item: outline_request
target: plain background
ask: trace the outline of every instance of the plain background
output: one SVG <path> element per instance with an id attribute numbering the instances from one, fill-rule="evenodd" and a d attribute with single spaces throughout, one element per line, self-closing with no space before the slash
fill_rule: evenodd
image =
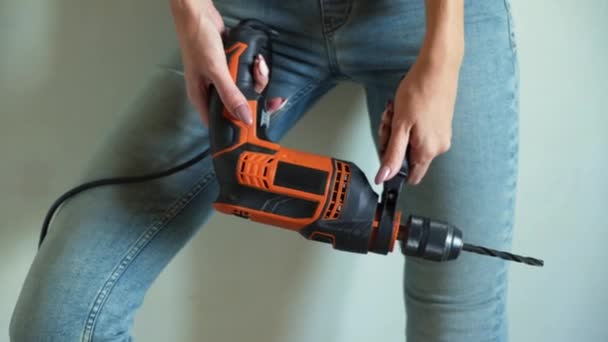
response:
<path id="1" fill-rule="evenodd" d="M 509 291 L 510 330 L 513 341 L 608 341 L 608 247 L 608 199 L 608 114 L 605 110 L 608 90 L 608 2 L 604 0 L 563 0 L 543 1 L 513 0 L 521 75 L 521 153 L 514 251 L 545 258 L 547 267 L 540 269 L 512 264 Z M 174 47 L 174 35 L 166 1 L 3 0 L 0 4 L 0 291 L 0 340 L 6 340 L 11 311 L 36 248 L 36 241 L 43 216 L 50 202 L 71 185 L 94 147 L 167 49 Z M 135 334 L 140 341 L 212 341 L 307 342 L 318 341 L 355 342 L 403 340 L 402 257 L 397 253 L 388 257 L 351 255 L 334 251 L 321 244 L 307 242 L 296 234 L 217 215 L 172 263 L 153 286 L 136 321 Z M 287 138 L 285 144 L 354 160 L 372 177 L 376 168 L 362 93 L 360 88 L 346 84 L 324 98 Z"/>

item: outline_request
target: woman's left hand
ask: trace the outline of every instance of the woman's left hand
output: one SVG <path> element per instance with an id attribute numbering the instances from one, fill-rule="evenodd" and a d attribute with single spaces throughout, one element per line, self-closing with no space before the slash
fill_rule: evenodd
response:
<path id="1" fill-rule="evenodd" d="M 410 170 L 408 180 L 409 184 L 418 184 L 426 173 L 433 159 L 448 150 L 451 144 L 452 122 L 456 96 L 460 63 L 428 58 L 421 54 L 400 84 L 395 95 L 394 105 L 390 101 L 382 117 L 382 122 L 379 129 L 380 141 L 381 166 L 375 178 L 375 183 L 379 184 L 395 176 L 401 167 L 409 144 L 409 162 Z"/>

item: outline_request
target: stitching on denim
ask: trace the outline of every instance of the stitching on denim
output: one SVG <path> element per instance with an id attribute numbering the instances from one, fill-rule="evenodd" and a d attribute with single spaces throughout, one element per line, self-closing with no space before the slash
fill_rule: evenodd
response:
<path id="1" fill-rule="evenodd" d="M 508 213 L 503 224 L 502 235 L 502 242 L 503 246 L 512 240 L 514 225 L 515 207 L 517 186 L 519 141 L 518 137 L 519 131 L 519 74 L 518 55 L 513 18 L 510 0 L 503 0 L 507 21 L 508 36 L 511 52 L 511 59 L 513 75 L 513 87 L 508 108 L 510 115 L 514 118 L 515 122 L 509 129 L 509 142 L 508 146 L 510 154 L 508 164 L 510 176 L 508 180 L 509 194 L 507 207 L 505 211 Z M 496 278 L 496 288 L 501 290 L 496 294 L 504 297 L 499 299 L 498 304 L 495 309 L 494 316 L 506 310 L 507 288 L 505 284 L 508 276 L 508 265 L 503 265 L 501 272 L 501 276 Z M 493 329 L 496 333 L 501 326 L 509 323 L 501 320 L 495 320 Z"/>
<path id="2" fill-rule="evenodd" d="M 323 0 L 319 0 L 319 6 L 321 14 L 321 23 L 323 27 L 323 35 L 326 36 L 327 30 L 327 24 L 325 20 L 326 15 L 325 11 L 324 2 Z"/>
<path id="3" fill-rule="evenodd" d="M 321 15 L 321 23 L 323 27 L 322 33 L 324 38 L 325 44 L 325 50 L 330 70 L 333 76 L 340 74 L 339 68 L 337 64 L 337 58 L 333 49 L 333 43 L 332 32 L 334 32 L 329 29 L 329 25 L 326 19 L 327 15 L 324 6 L 324 0 L 319 0 L 319 4 Z"/>
<path id="4" fill-rule="evenodd" d="M 510 127 L 509 134 L 509 144 L 510 154 L 507 167 L 510 174 L 507 180 L 508 193 L 507 204 L 505 210 L 506 215 L 502 224 L 503 228 L 501 231 L 502 245 L 505 246 L 512 240 L 515 211 L 515 205 L 517 186 L 517 151 L 518 141 L 517 137 L 518 125 L 517 121 Z M 493 317 L 496 317 L 505 311 L 506 307 L 505 303 L 507 294 L 507 286 L 505 285 L 508 275 L 508 265 L 501 265 L 500 273 L 496 278 L 495 286 L 497 299 L 497 303 L 494 309 Z M 493 323 L 492 331 L 497 334 L 502 325 L 508 323 L 500 319 L 496 319 Z M 518 97 L 514 95 L 509 106 L 511 113 L 517 113 L 516 105 Z M 517 87 L 515 85 L 513 92 Z"/>
<path id="5" fill-rule="evenodd" d="M 86 320 L 82 338 L 82 342 L 92 342 L 94 330 L 100 313 L 104 306 L 112 290 L 120 278 L 125 272 L 127 268 L 160 231 L 175 217 L 203 190 L 211 183 L 214 173 L 210 171 L 199 178 L 188 192 L 172 203 L 162 216 L 149 226 L 149 227 L 135 242 L 128 250 L 126 254 L 114 269 L 96 296 Z"/>
<path id="6" fill-rule="evenodd" d="M 503 0 L 504 7 L 506 12 L 507 20 L 507 26 L 510 46 L 514 54 L 518 53 L 517 52 L 517 45 L 515 33 L 515 25 L 511 7 L 510 0 Z"/>
<path id="7" fill-rule="evenodd" d="M 325 18 L 330 18 L 330 16 L 325 15 L 325 11 L 323 11 L 324 16 L 323 17 L 323 26 L 324 30 L 327 34 L 331 34 L 335 32 L 346 24 L 350 21 L 352 11 L 354 6 L 353 1 L 349 0 L 347 2 L 347 8 L 345 13 L 341 14 L 339 20 L 336 20 L 337 24 L 335 25 L 330 24 L 330 22 L 325 20 Z M 321 0 L 321 6 L 323 7 L 324 0 Z"/>
<path id="8" fill-rule="evenodd" d="M 505 284 L 507 277 L 507 266 L 502 264 L 500 272 L 496 277 L 496 283 L 495 290 L 496 288 L 495 296 L 496 304 L 492 313 L 492 317 L 498 317 L 501 311 L 504 311 L 505 305 L 505 298 L 500 297 L 501 293 L 505 293 L 506 289 L 507 288 Z M 498 332 L 503 321 L 500 319 L 495 319 L 493 323 L 492 332 L 494 336 L 493 341 L 500 341 L 498 336 Z"/>
<path id="9" fill-rule="evenodd" d="M 334 46 L 333 48 L 334 41 L 333 37 L 331 35 L 327 35 L 325 40 L 326 42 L 326 46 L 328 58 L 328 61 L 330 69 L 333 75 L 339 75 L 342 73 L 341 72 L 338 65 L 336 52 L 335 51 Z"/>

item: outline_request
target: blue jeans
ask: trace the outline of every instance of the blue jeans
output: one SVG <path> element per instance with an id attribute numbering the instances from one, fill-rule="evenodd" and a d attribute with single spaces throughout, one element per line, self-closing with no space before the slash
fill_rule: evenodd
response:
<path id="1" fill-rule="evenodd" d="M 67 203 L 56 216 L 49 233 L 31 266 L 13 315 L 10 331 L 11 341 L 129 341 L 134 316 L 146 292 L 162 270 L 213 213 L 211 205 L 219 191 L 209 157 L 186 171 L 146 184 L 100 188 L 83 193 Z M 404 213 L 415 213 L 452 222 L 462 228 L 468 241 L 481 243 L 501 249 L 509 249 L 513 224 L 518 142 L 518 80 L 517 61 L 508 0 L 466 0 L 466 49 L 460 76 L 451 150 L 435 160 L 421 185 L 405 189 Z M 268 95 L 285 97 L 289 102 L 272 117 L 270 137 L 279 140 L 320 97 L 341 81 L 354 81 L 365 87 L 374 138 L 386 100 L 393 97 L 400 79 L 415 60 L 424 35 L 424 2 L 419 0 L 394 0 L 366 1 L 355 0 L 281 1 L 224 0 L 215 2 L 229 27 L 244 18 L 255 17 L 273 26 L 281 33 L 274 45 L 272 75 Z M 463 254 L 457 261 L 441 264 L 408 258 L 405 262 L 404 290 L 407 313 L 406 335 L 409 342 L 446 342 L 507 341 L 507 325 L 505 304 L 507 269 L 505 261 Z M 178 61 L 157 70 L 95 157 L 85 174 L 85 181 L 110 176 L 138 175 L 168 168 L 192 157 L 208 146 L 208 133 L 188 101 Z"/>

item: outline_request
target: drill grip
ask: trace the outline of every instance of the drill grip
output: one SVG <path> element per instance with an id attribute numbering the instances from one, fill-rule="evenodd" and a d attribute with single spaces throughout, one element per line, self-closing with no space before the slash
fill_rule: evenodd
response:
<path id="1" fill-rule="evenodd" d="M 213 129 L 210 130 L 210 148 L 213 156 L 232 149 L 250 139 L 256 139 L 268 140 L 266 136 L 262 118 L 264 108 L 260 104 L 263 96 L 255 92 L 255 81 L 253 75 L 253 67 L 255 58 L 259 53 L 263 56 L 267 63 L 271 64 L 270 39 L 274 32 L 264 24 L 254 20 L 243 21 L 237 28 L 230 31 L 224 42 L 229 71 L 232 79 L 248 101 L 247 103 L 253 115 L 253 124 L 249 126 L 243 123 L 225 108 L 215 88 L 211 87 L 209 101 L 210 101 L 209 124 Z"/>

